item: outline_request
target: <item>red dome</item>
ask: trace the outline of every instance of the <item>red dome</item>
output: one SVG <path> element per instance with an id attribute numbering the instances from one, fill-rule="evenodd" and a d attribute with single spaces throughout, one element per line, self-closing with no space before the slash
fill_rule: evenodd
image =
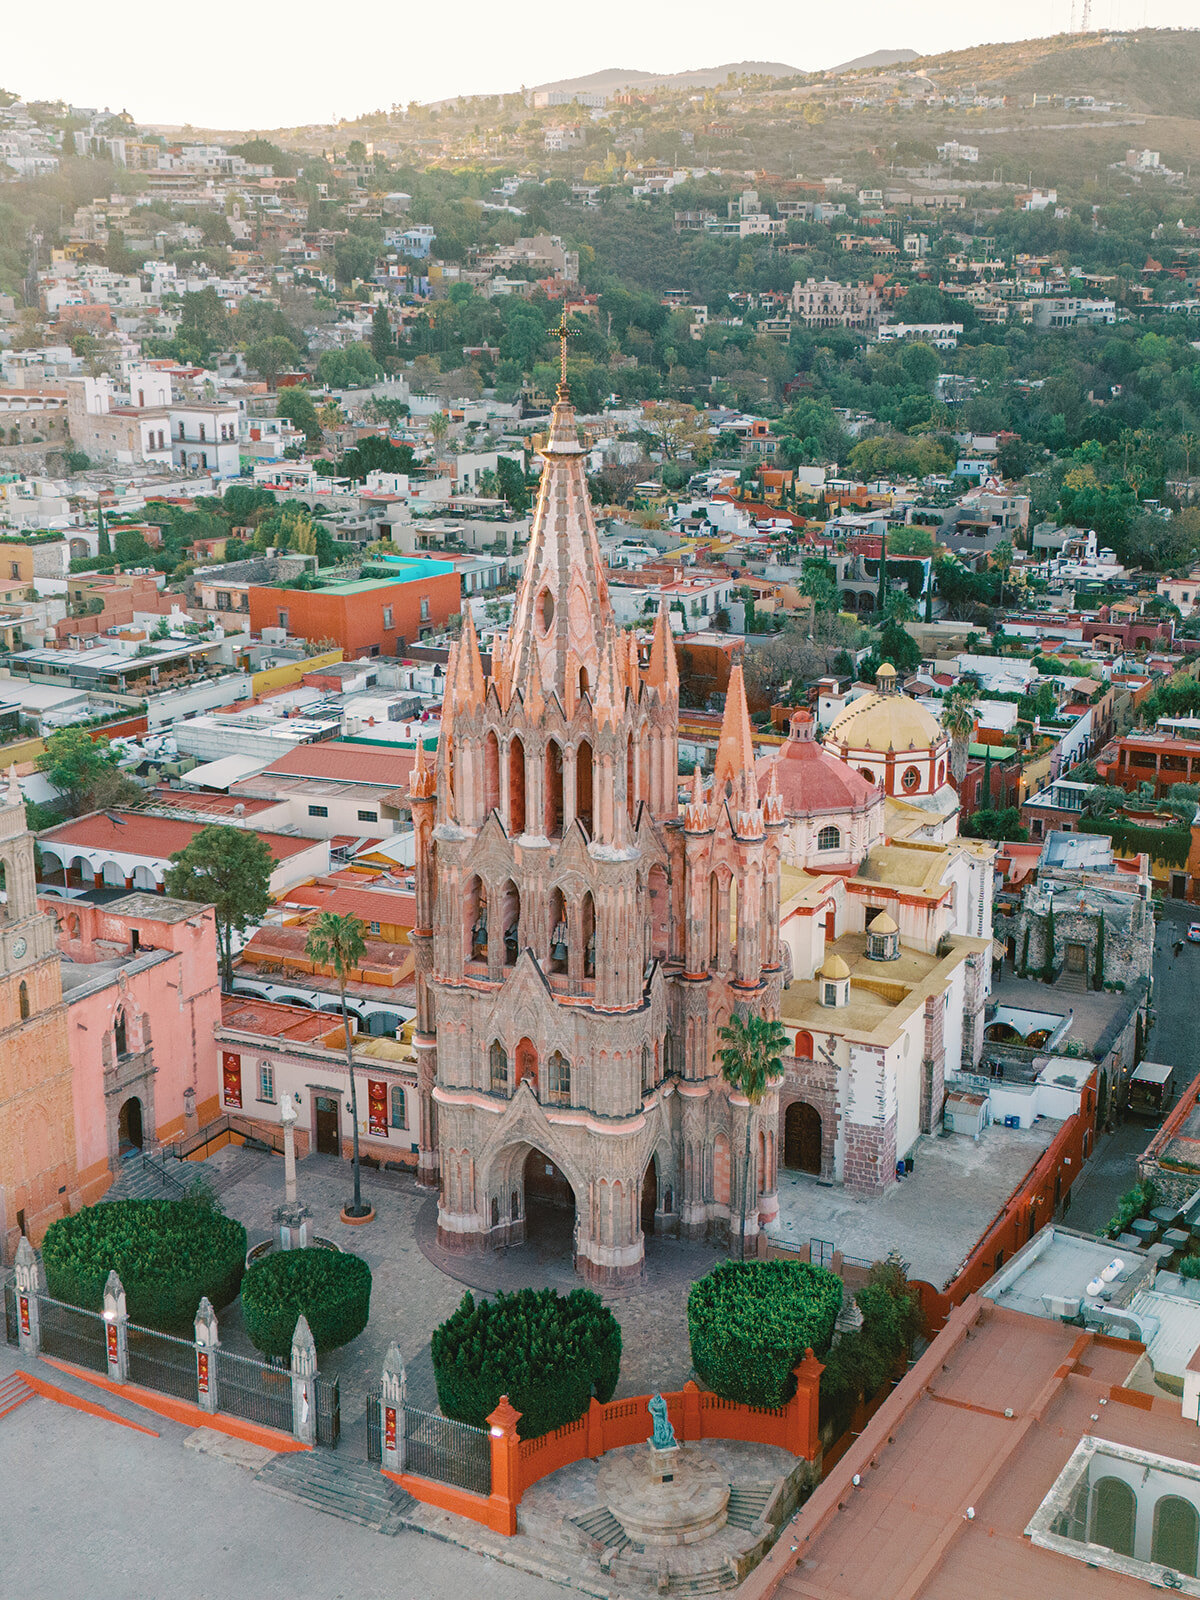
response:
<path id="1" fill-rule="evenodd" d="M 860 810 L 877 800 L 881 789 L 812 739 L 811 716 L 802 713 L 792 716 L 790 736 L 776 755 L 762 758 L 755 764 L 759 793 L 765 793 L 773 767 L 786 814 L 790 816 Z"/>

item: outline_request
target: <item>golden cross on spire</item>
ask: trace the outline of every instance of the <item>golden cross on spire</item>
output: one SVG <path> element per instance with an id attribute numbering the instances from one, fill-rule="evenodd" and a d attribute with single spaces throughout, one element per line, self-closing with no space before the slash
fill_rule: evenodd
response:
<path id="1" fill-rule="evenodd" d="M 569 327 L 566 319 L 567 315 L 564 303 L 558 327 L 553 330 L 553 336 L 560 340 L 560 390 L 565 392 L 559 396 L 565 398 L 565 393 L 567 381 L 567 342 L 569 338 L 575 336 L 576 330 Z"/>

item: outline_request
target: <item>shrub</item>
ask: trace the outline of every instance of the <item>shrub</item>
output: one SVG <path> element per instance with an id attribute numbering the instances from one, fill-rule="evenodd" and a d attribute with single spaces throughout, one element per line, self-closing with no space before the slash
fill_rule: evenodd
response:
<path id="1" fill-rule="evenodd" d="M 1182 1277 L 1189 1280 L 1200 1279 L 1200 1256 L 1189 1256 L 1183 1258 L 1180 1263 L 1179 1272 Z"/>
<path id="2" fill-rule="evenodd" d="M 899 1361 L 907 1356 L 924 1325 L 918 1297 L 909 1287 L 903 1265 L 892 1257 L 872 1265 L 869 1282 L 854 1297 L 864 1321 L 858 1330 L 845 1333 L 829 1351 L 820 1383 L 821 1422 L 833 1422 L 835 1433 L 844 1430 L 858 1401 L 875 1394 L 893 1374 Z"/>
<path id="3" fill-rule="evenodd" d="M 820 1356 L 828 1348 L 841 1300 L 841 1281 L 825 1268 L 778 1261 L 722 1263 L 693 1285 L 688 1299 L 688 1325 L 693 1365 L 703 1384 L 721 1397 L 760 1407 L 778 1407 L 788 1402 L 795 1390 L 794 1368 L 810 1347 Z"/>
<path id="4" fill-rule="evenodd" d="M 41 1248 L 50 1296 L 92 1310 L 102 1310 L 104 1286 L 110 1271 L 115 1269 L 124 1286 L 128 1313 L 132 1322 L 183 1335 L 191 1334 L 200 1299 L 206 1296 L 217 1310 L 236 1298 L 244 1269 L 247 1233 L 241 1224 L 223 1216 L 209 1196 L 201 1195 L 182 1200 L 130 1199 L 91 1206 L 51 1224 Z"/>
<path id="5" fill-rule="evenodd" d="M 433 1332 L 431 1347 L 440 1407 L 446 1416 L 483 1427 L 503 1394 L 522 1415 L 517 1430 L 522 1438 L 536 1438 L 585 1414 L 593 1396 L 603 1403 L 613 1396 L 620 1370 L 621 1332 L 615 1317 L 593 1292 L 578 1288 L 564 1298 L 551 1289 L 523 1289 L 514 1294 L 499 1293 L 494 1300 L 477 1302 L 468 1291 L 455 1312 Z"/>
<path id="6" fill-rule="evenodd" d="M 372 1279 L 369 1264 L 356 1255 L 319 1248 L 274 1251 L 250 1265 L 242 1286 L 242 1312 L 247 1335 L 258 1350 L 268 1356 L 289 1358 L 297 1317 L 306 1316 L 318 1352 L 333 1349 L 357 1338 L 368 1322 Z"/>
<path id="7" fill-rule="evenodd" d="M 1105 1230 L 1109 1238 L 1117 1238 L 1123 1232 L 1127 1231 L 1133 1221 L 1148 1214 L 1155 1203 L 1157 1191 L 1152 1180 L 1146 1179 L 1138 1182 L 1119 1199 L 1116 1211 Z"/>

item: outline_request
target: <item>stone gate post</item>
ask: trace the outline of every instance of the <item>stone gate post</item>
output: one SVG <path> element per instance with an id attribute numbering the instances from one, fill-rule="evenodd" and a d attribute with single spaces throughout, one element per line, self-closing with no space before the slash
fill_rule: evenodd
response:
<path id="1" fill-rule="evenodd" d="M 27 1237 L 22 1236 L 15 1257 L 15 1287 L 17 1299 L 19 1348 L 26 1354 L 36 1356 L 40 1354 L 40 1311 L 39 1298 L 45 1291 L 41 1264 Z"/>
<path id="2" fill-rule="evenodd" d="M 293 1416 L 293 1432 L 296 1438 L 310 1446 L 316 1445 L 316 1405 L 315 1382 L 317 1367 L 315 1343 L 307 1320 L 302 1313 L 297 1320 L 292 1342 L 291 1361 Z"/>
<path id="3" fill-rule="evenodd" d="M 406 1465 L 404 1410 L 406 1401 L 406 1373 L 402 1357 L 397 1344 L 393 1341 L 388 1348 L 383 1365 L 381 1395 L 379 1400 L 382 1453 L 382 1466 L 392 1472 L 404 1472 Z"/>
<path id="4" fill-rule="evenodd" d="M 115 1270 L 110 1270 L 103 1293 L 103 1314 L 105 1326 L 106 1351 L 108 1376 L 113 1381 L 124 1384 L 128 1381 L 128 1318 L 125 1292 L 121 1281 Z"/>
<path id="5" fill-rule="evenodd" d="M 202 1297 L 195 1318 L 196 1370 L 198 1403 L 205 1412 L 214 1413 L 219 1409 L 218 1388 L 218 1367 L 217 1352 L 219 1345 L 218 1325 L 215 1312 L 207 1297 Z"/>

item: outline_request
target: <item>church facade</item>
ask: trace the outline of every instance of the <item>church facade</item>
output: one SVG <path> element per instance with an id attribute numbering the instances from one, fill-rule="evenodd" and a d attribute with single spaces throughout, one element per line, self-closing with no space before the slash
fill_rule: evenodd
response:
<path id="1" fill-rule="evenodd" d="M 706 788 L 697 775 L 682 811 L 678 765 L 678 675 L 667 613 L 660 613 L 646 657 L 614 618 L 587 488 L 584 451 L 564 383 L 554 409 L 527 559 L 510 630 L 495 641 L 491 677 L 486 679 L 469 610 L 452 655 L 435 769 L 419 753 L 411 794 L 416 843 L 417 1060 L 422 1107 L 420 1175 L 440 1188 L 439 1239 L 455 1251 L 492 1248 L 525 1240 L 532 1207 L 571 1216 L 576 1268 L 592 1282 L 613 1282 L 641 1274 L 646 1234 L 670 1231 L 693 1237 L 736 1232 L 743 1205 L 750 1239 L 775 1216 L 776 1093 L 752 1106 L 723 1082 L 717 1062 L 720 1029 L 737 1007 L 778 1015 L 782 976 L 779 931 L 781 804 L 777 792 L 759 796 L 741 673 L 732 681 L 714 779 Z"/>

